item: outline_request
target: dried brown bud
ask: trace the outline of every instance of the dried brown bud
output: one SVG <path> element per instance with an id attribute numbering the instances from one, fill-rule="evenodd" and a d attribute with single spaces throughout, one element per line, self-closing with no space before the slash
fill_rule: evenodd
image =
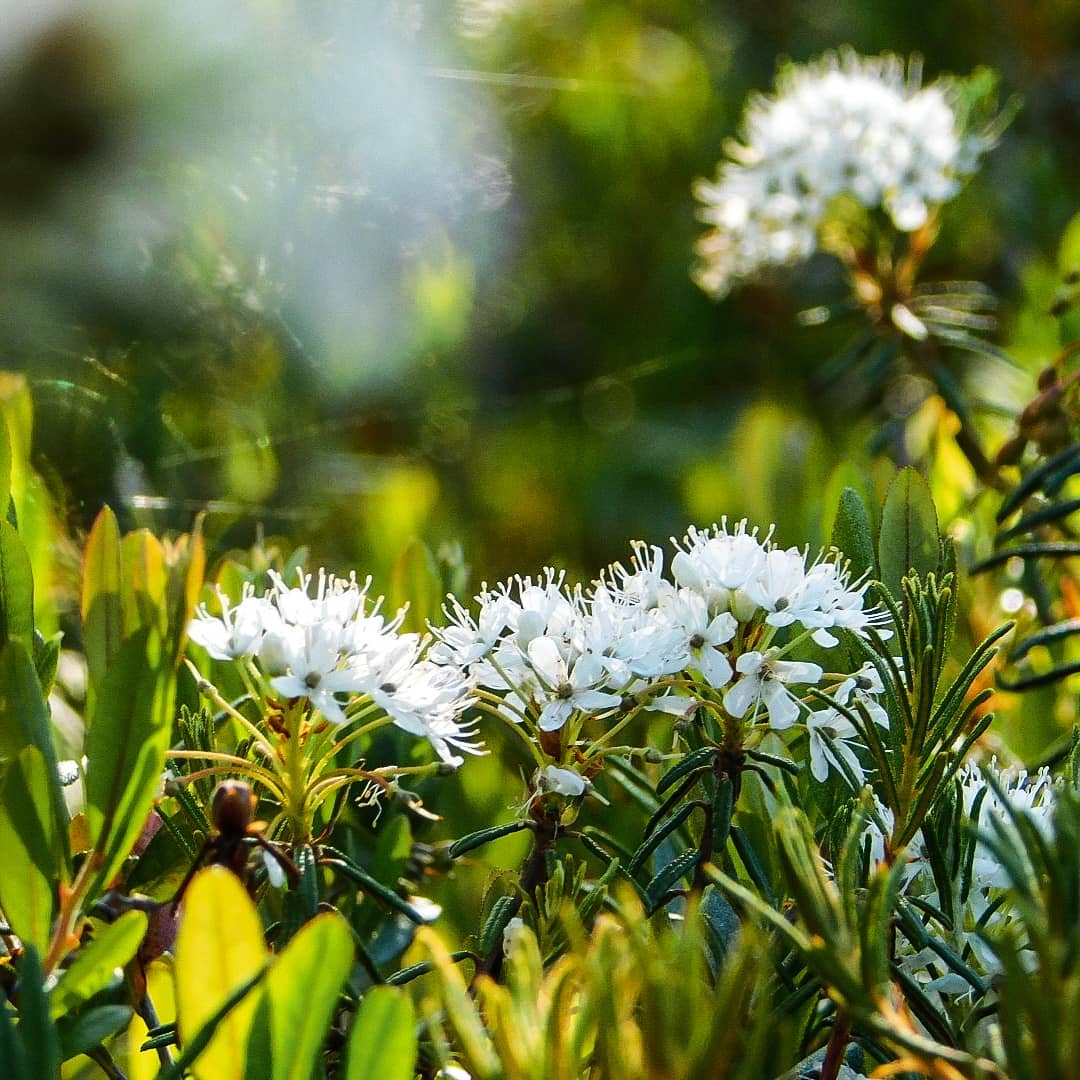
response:
<path id="1" fill-rule="evenodd" d="M 233 834 L 245 833 L 253 820 L 256 806 L 256 799 L 250 785 L 240 780 L 227 780 L 219 784 L 212 797 L 211 814 L 214 826 L 220 833 Z"/>

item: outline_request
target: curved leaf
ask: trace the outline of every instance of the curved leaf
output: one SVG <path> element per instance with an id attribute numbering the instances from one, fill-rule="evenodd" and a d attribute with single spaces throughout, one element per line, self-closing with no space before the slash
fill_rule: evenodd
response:
<path id="1" fill-rule="evenodd" d="M 73 963 L 63 973 L 59 981 L 50 993 L 50 1011 L 53 1018 L 58 1018 L 108 986 L 113 979 L 117 969 L 126 966 L 135 955 L 146 932 L 148 919 L 145 913 L 133 910 L 125 913 L 114 923 L 106 927 L 86 946 L 81 950 Z"/>
<path id="2" fill-rule="evenodd" d="M 233 993 L 261 972 L 267 961 L 261 918 L 239 880 L 223 867 L 211 866 L 197 873 L 186 891 L 175 951 L 175 970 L 178 1024 L 182 1040 L 188 1040 L 211 1020 Z M 248 1037 L 261 994 L 250 995 L 222 1019 L 204 1051 L 191 1067 L 196 1080 L 239 1080 L 244 1077 Z"/>
<path id="3" fill-rule="evenodd" d="M 900 581 L 913 569 L 923 577 L 939 568 L 940 552 L 938 521 L 930 489 L 925 479 L 914 468 L 905 468 L 898 473 L 889 488 L 883 509 L 879 543 L 879 563 L 882 581 L 896 600 L 904 596 Z"/>
<path id="4" fill-rule="evenodd" d="M 87 732 L 85 748 L 88 760 L 86 784 L 86 814 L 90 834 L 100 860 L 100 881 L 108 883 L 116 873 L 140 833 L 153 803 L 164 765 L 171 724 L 161 705 L 170 673 L 162 671 L 161 642 L 154 631 L 146 629 L 124 642 L 114 657 L 98 695 Z"/>
<path id="5" fill-rule="evenodd" d="M 81 611 L 90 688 L 95 690 L 103 681 L 111 660 L 119 650 L 123 637 L 123 613 L 121 596 L 122 558 L 119 529 L 115 516 L 107 505 L 99 514 L 90 532 L 84 552 Z"/>
<path id="6" fill-rule="evenodd" d="M 415 1011 L 409 996 L 390 987 L 375 987 L 366 994 L 354 1020 L 347 1047 L 345 1080 L 413 1080 L 417 1048 Z"/>
<path id="7" fill-rule="evenodd" d="M 353 967 L 353 937 L 345 920 L 339 914 L 320 914 L 303 926 L 272 966 L 267 976 L 260 1010 L 263 1014 L 263 1023 L 254 1025 L 248 1051 L 247 1074 L 252 1080 L 310 1080 L 332 1021 L 341 988 Z M 264 1024 L 269 1028 L 269 1041 L 262 1046 L 255 1046 L 255 1038 Z M 260 1065 L 257 1060 L 269 1051 L 270 1061 Z"/>

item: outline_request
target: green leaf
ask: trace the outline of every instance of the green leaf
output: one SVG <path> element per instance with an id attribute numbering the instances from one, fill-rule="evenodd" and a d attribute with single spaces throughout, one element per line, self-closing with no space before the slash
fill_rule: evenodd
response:
<path id="1" fill-rule="evenodd" d="M 874 549 L 874 539 L 872 525 L 863 499 L 855 489 L 848 487 L 841 492 L 833 525 L 831 543 L 849 559 L 853 578 L 859 578 L 865 575 L 876 578 L 880 575 Z"/>
<path id="2" fill-rule="evenodd" d="M 356 1015 L 348 1040 L 344 1080 L 413 1080 L 417 1048 L 415 1010 L 409 997 L 392 987 L 375 987 L 366 994 Z"/>
<path id="3" fill-rule="evenodd" d="M 425 921 L 424 917 L 404 899 L 390 887 L 380 882 L 350 860 L 340 859 L 323 859 L 319 864 L 331 867 L 351 880 L 364 892 L 378 899 L 401 914 L 417 925 L 423 925 Z"/>
<path id="4" fill-rule="evenodd" d="M 710 764 L 716 755 L 716 751 L 711 747 L 706 746 L 698 749 L 685 756 L 663 775 L 656 787 L 657 795 L 661 794 L 683 777 Z"/>
<path id="5" fill-rule="evenodd" d="M 267 958 L 261 919 L 253 903 L 238 879 L 223 867 L 212 866 L 198 872 L 187 889 L 175 949 L 176 1000 L 179 1029 L 185 1047 L 195 1034 L 218 1019 L 212 1038 L 192 1069 L 197 1080 L 239 1080 L 245 1076 L 245 1063 L 249 1034 L 261 994 L 243 1001 L 222 1018 L 218 1015 L 234 994 L 263 971 Z"/>
<path id="6" fill-rule="evenodd" d="M 687 802 L 657 825 L 649 834 L 634 854 L 627 867 L 627 871 L 632 874 L 636 871 L 664 840 L 682 825 L 698 806 L 695 802 Z"/>
<path id="7" fill-rule="evenodd" d="M 879 543 L 879 563 L 881 579 L 896 600 L 903 596 L 901 580 L 911 569 L 923 576 L 938 569 L 940 552 L 937 516 L 929 486 L 921 475 L 911 467 L 900 471 L 890 486 L 883 509 Z"/>
<path id="8" fill-rule="evenodd" d="M 145 528 L 124 536 L 120 544 L 121 566 L 121 615 L 123 637 L 128 637 L 145 627 L 154 627 L 164 637 L 167 630 L 167 580 L 164 551 L 162 543 Z"/>
<path id="9" fill-rule="evenodd" d="M 73 1009 L 107 987 L 112 981 L 117 969 L 125 967 L 135 955 L 146 932 L 148 919 L 145 913 L 138 911 L 127 911 L 114 923 L 106 927 L 85 947 L 81 949 L 75 961 L 63 973 L 59 981 L 50 993 L 50 1012 L 54 1019 Z"/>
<path id="10" fill-rule="evenodd" d="M 33 577 L 30 556 L 17 531 L 9 522 L 0 520 L 0 644 L 13 640 L 21 642 L 28 650 L 32 650 L 34 625 L 33 610 Z"/>
<path id="11" fill-rule="evenodd" d="M 388 602 L 391 610 L 408 605 L 408 611 L 402 626 L 405 631 L 421 633 L 425 632 L 429 621 L 438 619 L 443 598 L 442 581 L 432 554 L 425 544 L 417 539 L 413 539 L 404 548 L 396 559 L 391 571 Z"/>
<path id="12" fill-rule="evenodd" d="M 114 513 L 106 506 L 99 514 L 90 532 L 84 553 L 81 611 L 90 688 L 94 690 L 102 684 L 113 657 L 118 653 L 123 639 L 123 607 L 121 594 L 122 572 L 122 556 L 119 529 Z"/>
<path id="13" fill-rule="evenodd" d="M 33 636 L 33 654 L 34 664 L 42 690 L 43 695 L 48 696 L 52 689 L 56 676 L 63 637 L 63 633 L 59 632 L 47 639 L 35 629 Z"/>
<path id="14" fill-rule="evenodd" d="M 87 1053 L 100 1046 L 107 1039 L 122 1029 L 130 1022 L 133 1011 L 128 1005 L 101 1005 L 57 1023 L 57 1029 L 62 1059 L 66 1061 L 77 1055 Z"/>
<path id="15" fill-rule="evenodd" d="M 528 822 L 521 820 L 516 820 L 504 824 L 483 829 L 465 836 L 454 842 L 449 849 L 449 857 L 455 858 L 472 850 L 492 841 L 528 828 Z"/>
<path id="16" fill-rule="evenodd" d="M 272 966 L 266 978 L 260 1018 L 253 1028 L 248 1050 L 247 1075 L 252 1080 L 311 1080 L 336 1008 L 341 988 L 353 967 L 353 937 L 345 920 L 340 915 L 327 913 L 317 916 L 300 930 Z M 257 1046 L 256 1037 L 268 1027 L 269 1041 Z"/>
<path id="17" fill-rule="evenodd" d="M 17 936 L 43 954 L 48 947 L 56 904 L 55 884 L 60 879 L 61 849 L 50 802 L 47 768 L 41 753 L 36 746 L 27 746 L 9 766 L 0 793 L 0 856 L 4 862 L 0 877 L 0 905 Z"/>
<path id="18" fill-rule="evenodd" d="M 0 410 L 0 519 L 7 519 L 10 497 L 12 473 L 12 452 L 11 441 L 6 421 L 2 410 Z"/>
<path id="19" fill-rule="evenodd" d="M 26 1057 L 19 1036 L 19 1031 L 13 1023 L 11 1012 L 6 1000 L 0 1000 L 0 1061 L 8 1071 L 4 1074 L 11 1080 L 36 1080 L 28 1071 Z"/>
<path id="20" fill-rule="evenodd" d="M 153 803 L 164 765 L 171 725 L 160 704 L 171 673 L 162 671 L 161 642 L 154 631 L 146 629 L 124 642 L 114 657 L 98 693 L 87 734 L 85 747 L 88 760 L 86 783 L 86 814 L 91 840 L 101 859 L 100 880 L 106 884 L 113 878 L 141 831 Z"/>
<path id="21" fill-rule="evenodd" d="M 60 1060 L 60 1051 L 57 1031 L 49 1015 L 48 1002 L 43 986 L 44 975 L 37 949 L 32 945 L 27 945 L 22 960 L 20 975 L 20 1015 L 19 1034 L 24 1048 L 27 1073 L 36 1080 L 51 1080 L 59 1076 Z"/>
<path id="22" fill-rule="evenodd" d="M 661 869 L 649 883 L 645 891 L 648 910 L 650 915 L 662 905 L 674 884 L 686 875 L 697 862 L 698 852 L 693 849 L 688 849 L 677 856 Z"/>

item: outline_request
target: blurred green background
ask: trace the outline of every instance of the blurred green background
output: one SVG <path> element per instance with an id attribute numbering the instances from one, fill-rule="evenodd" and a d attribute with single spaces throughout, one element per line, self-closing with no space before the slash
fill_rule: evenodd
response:
<path id="1" fill-rule="evenodd" d="M 838 460 L 870 458 L 876 433 L 920 410 L 924 442 L 940 419 L 917 390 L 871 397 L 816 377 L 852 327 L 802 327 L 797 311 L 844 296 L 837 265 L 824 256 L 714 304 L 688 278 L 698 225 L 690 183 L 711 173 L 752 89 L 768 91 L 779 59 L 807 60 L 832 47 L 923 54 L 927 79 L 991 65 L 1024 107 L 983 170 L 948 209 L 930 274 L 984 280 L 1002 297 L 1002 337 L 1019 367 L 957 361 L 958 373 L 999 404 L 1021 404 L 1059 335 L 1045 308 L 1058 282 L 1057 247 L 1080 191 L 1080 5 L 1064 0 L 904 4 L 580 0 L 251 0 L 235 4 L 102 0 L 77 6 L 26 0 L 5 6 L 0 45 L 0 367 L 27 374 L 35 403 L 35 460 L 70 528 L 78 534 L 107 500 L 128 526 L 187 529 L 200 508 L 217 552 L 277 534 L 311 546 L 311 563 L 373 572 L 379 585 L 411 537 L 471 567 L 471 585 L 556 562 L 589 577 L 637 536 L 660 542 L 693 522 L 749 514 L 791 543 L 819 540 L 820 491 Z M 941 493 L 948 513 L 963 505 L 963 475 Z"/>

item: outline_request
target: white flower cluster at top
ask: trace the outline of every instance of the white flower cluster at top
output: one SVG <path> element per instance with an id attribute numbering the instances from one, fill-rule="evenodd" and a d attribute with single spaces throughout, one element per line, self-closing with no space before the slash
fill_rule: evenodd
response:
<path id="1" fill-rule="evenodd" d="M 897 229 L 910 232 L 924 225 L 932 208 L 955 196 L 963 176 L 974 171 L 981 155 L 993 145 L 991 137 L 961 129 L 955 102 L 956 88 L 945 79 L 921 88 L 917 71 L 895 56 L 864 58 L 849 50 L 826 55 L 807 65 L 788 65 L 779 73 L 774 96 L 753 96 L 742 120 L 742 143 L 729 143 L 715 181 L 697 180 L 693 191 L 703 204 L 698 216 L 712 227 L 698 242 L 695 280 L 707 292 L 721 298 L 737 283 L 770 266 L 793 264 L 808 257 L 816 249 L 818 230 L 832 199 L 839 195 L 851 195 L 868 208 L 882 208 Z"/>
<path id="2" fill-rule="evenodd" d="M 843 628 L 862 635 L 883 621 L 883 614 L 865 606 L 865 584 L 853 584 L 841 564 L 824 559 L 809 562 L 806 550 L 778 547 L 741 521 L 730 530 L 726 521 L 704 532 L 692 528 L 679 544 L 666 578 L 662 549 L 637 543 L 629 569 L 614 564 L 589 588 L 567 585 L 562 575 L 550 569 L 540 578 L 518 577 L 477 597 L 479 611 L 475 616 L 452 598 L 446 609 L 448 626 L 432 629 L 439 640 L 429 653 L 432 660 L 468 674 L 482 699 L 493 702 L 505 717 L 534 726 L 542 733 L 560 731 L 573 717 L 610 716 L 634 703 L 677 715 L 689 713 L 706 697 L 734 718 L 759 719 L 776 731 L 792 727 L 802 716 L 812 728 L 813 715 L 792 687 L 820 684 L 826 676 L 820 665 L 787 657 L 806 638 L 827 649 L 839 643 L 835 632 Z M 846 753 L 832 749 L 834 741 L 849 737 L 837 716 L 816 723 L 817 751 L 814 773 L 821 776 Z M 845 696 L 880 693 L 881 685 L 861 672 L 835 687 Z"/>
<path id="3" fill-rule="evenodd" d="M 272 573 L 273 588 L 259 597 L 248 587 L 234 607 L 219 589 L 221 616 L 211 615 L 203 605 L 188 629 L 190 638 L 216 660 L 254 659 L 273 691 L 287 699 L 306 698 L 332 723 L 343 724 L 348 718 L 340 696 L 354 700 L 361 697 L 377 704 L 399 728 L 428 739 L 441 759 L 457 766 L 464 760 L 453 752 L 453 748 L 475 753 L 472 728 L 460 718 L 471 701 L 469 683 L 460 671 L 422 658 L 427 641 L 418 634 L 400 632 L 404 609 L 388 620 L 380 612 L 383 599 L 369 600 L 370 579 L 361 585 L 355 578 L 343 580 L 320 571 L 314 595 L 310 594 L 312 577 L 301 575 L 299 587 L 289 587 L 281 577 Z"/>

